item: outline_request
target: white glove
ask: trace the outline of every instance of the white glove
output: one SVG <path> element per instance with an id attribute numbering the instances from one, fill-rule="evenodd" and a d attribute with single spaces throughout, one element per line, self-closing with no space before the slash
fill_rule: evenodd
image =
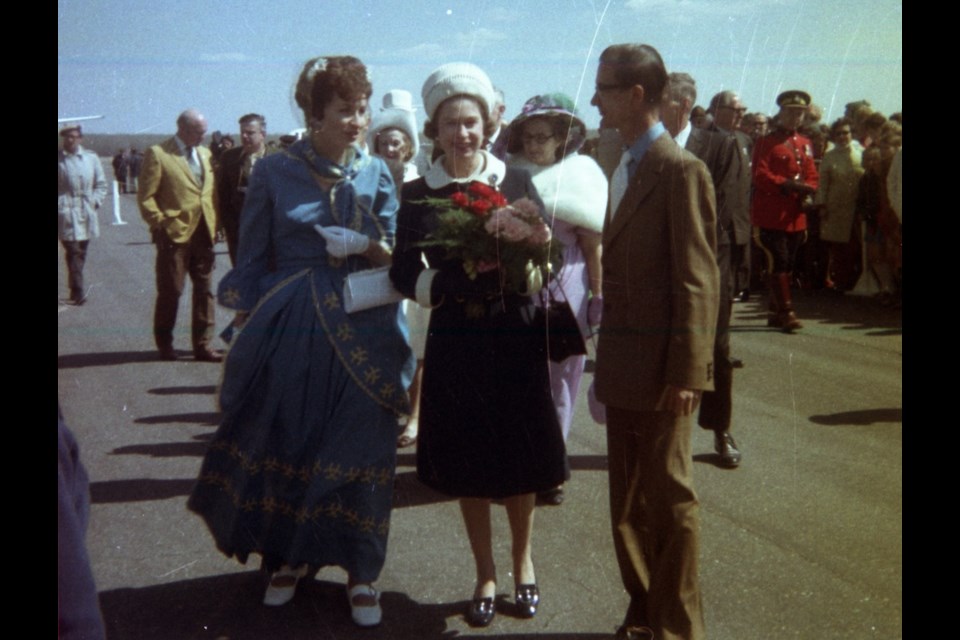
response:
<path id="1" fill-rule="evenodd" d="M 315 230 L 325 239 L 327 252 L 332 256 L 338 258 L 344 258 L 350 255 L 363 253 L 369 248 L 370 239 L 365 235 L 346 228 L 335 226 L 324 227 L 318 224 L 314 226 Z"/>

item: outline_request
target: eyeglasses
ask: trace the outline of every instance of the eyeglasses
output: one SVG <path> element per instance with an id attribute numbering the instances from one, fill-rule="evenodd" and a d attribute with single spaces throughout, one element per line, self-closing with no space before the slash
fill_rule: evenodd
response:
<path id="1" fill-rule="evenodd" d="M 535 142 L 538 144 L 544 144 L 550 140 L 555 137 L 552 135 L 539 134 L 537 135 L 529 134 L 525 134 L 521 136 L 522 142 L 527 143 Z"/>
<path id="2" fill-rule="evenodd" d="M 598 93 L 605 91 L 622 90 L 631 88 L 634 84 L 624 83 L 620 84 L 616 83 L 597 83 L 595 87 L 595 92 Z"/>
<path id="3" fill-rule="evenodd" d="M 745 107 L 740 107 L 738 108 L 730 106 L 721 106 L 720 109 L 726 109 L 731 110 L 737 112 L 735 113 L 743 114 L 747 113 L 748 109 Z"/>

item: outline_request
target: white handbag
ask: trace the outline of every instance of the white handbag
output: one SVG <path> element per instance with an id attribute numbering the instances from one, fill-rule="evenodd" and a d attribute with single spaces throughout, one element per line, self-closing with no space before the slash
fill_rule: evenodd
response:
<path id="1" fill-rule="evenodd" d="M 345 278 L 343 295 L 344 301 L 344 308 L 348 314 L 384 305 L 398 302 L 404 299 L 403 295 L 394 288 L 389 277 L 389 266 L 385 266 L 351 273 Z"/>

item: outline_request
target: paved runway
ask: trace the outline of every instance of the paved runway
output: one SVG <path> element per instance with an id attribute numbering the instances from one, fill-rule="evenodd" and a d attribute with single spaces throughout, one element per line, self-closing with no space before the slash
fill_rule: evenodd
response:
<path id="1" fill-rule="evenodd" d="M 341 570 L 325 569 L 285 607 L 270 610 L 260 604 L 264 580 L 253 560 L 247 567 L 219 555 L 199 518 L 187 512 L 185 501 L 218 418 L 214 394 L 221 366 L 190 360 L 188 295 L 183 296 L 176 344 L 184 358 L 179 362 L 157 362 L 152 339 L 154 249 L 131 196 L 121 196 L 125 226 L 110 226 L 110 197 L 101 215 L 102 237 L 92 242 L 86 269 L 90 301 L 82 308 L 61 304 L 67 293 L 62 252 L 58 243 L 58 401 L 79 442 L 91 478 L 92 512 L 88 543 L 110 640 L 299 640 L 369 638 L 412 640 L 436 638 L 541 638 L 598 640 L 611 637 L 626 608 L 609 532 L 604 431 L 591 420 L 583 397 L 568 445 L 573 473 L 563 506 L 537 508 L 534 558 L 543 599 L 537 618 L 523 621 L 511 615 L 509 538 L 504 510 L 495 509 L 494 524 L 502 606 L 491 628 L 473 631 L 461 617 L 473 587 L 473 564 L 456 503 L 421 486 L 415 478 L 413 449 L 400 452 L 387 564 L 377 586 L 383 591 L 384 624 L 375 631 L 355 629 L 350 619 Z M 900 313 L 859 298 L 800 294 L 796 306 L 807 328 L 792 337 L 766 328 L 761 301 L 735 305 L 732 349 L 747 365 L 735 377 L 734 430 L 745 458 L 739 470 L 719 469 L 710 432 L 694 431 L 695 477 L 702 513 L 701 578 L 709 638 L 720 640 L 902 638 L 902 327 Z M 218 245 L 217 281 L 229 268 L 225 245 Z M 221 308 L 220 328 L 231 319 Z"/>

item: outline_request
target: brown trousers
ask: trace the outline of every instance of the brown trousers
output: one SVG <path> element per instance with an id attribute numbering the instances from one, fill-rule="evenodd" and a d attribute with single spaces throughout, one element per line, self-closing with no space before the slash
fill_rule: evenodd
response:
<path id="1" fill-rule="evenodd" d="M 156 278 L 157 294 L 154 318 L 154 333 L 157 347 L 161 349 L 173 346 L 173 331 L 176 323 L 179 301 L 185 285 L 186 277 L 189 273 L 192 284 L 192 345 L 195 351 L 210 344 L 213 338 L 215 326 L 215 301 L 210 288 L 215 261 L 213 243 L 206 225 L 202 221 L 186 243 L 173 243 L 164 231 L 154 231 L 154 241 L 157 247 L 156 266 Z"/>
<path id="2" fill-rule="evenodd" d="M 607 405 L 607 432 L 611 514 L 615 549 L 624 587 L 632 598 L 623 625 L 648 626 L 653 629 L 657 640 L 700 640 L 705 637 L 698 576 L 699 534 L 699 504 L 693 488 L 691 446 L 691 417 L 679 417 L 667 412 L 640 412 L 617 408 Z"/>

